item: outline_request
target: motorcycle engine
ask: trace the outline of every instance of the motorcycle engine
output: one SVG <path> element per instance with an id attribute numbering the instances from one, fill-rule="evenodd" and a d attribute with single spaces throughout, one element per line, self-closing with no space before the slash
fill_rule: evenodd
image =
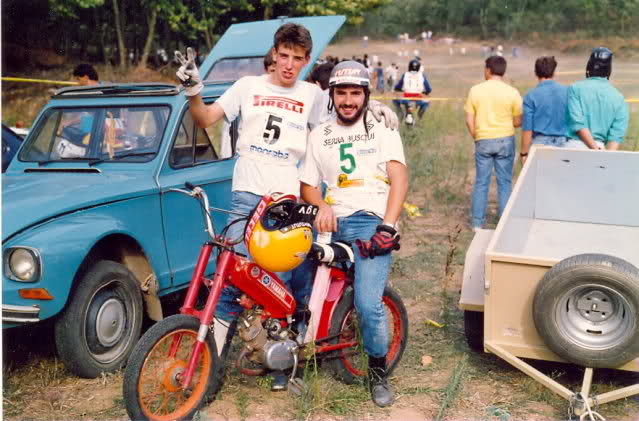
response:
<path id="1" fill-rule="evenodd" d="M 261 310 L 247 310 L 240 316 L 238 324 L 238 334 L 245 343 L 245 347 L 250 351 L 250 359 L 267 367 L 272 370 L 284 370 L 292 367 L 295 363 L 295 356 L 298 352 L 299 348 L 296 342 L 291 339 L 291 333 L 287 329 L 283 329 L 279 321 L 274 319 L 268 319 L 262 321 L 262 314 Z"/>

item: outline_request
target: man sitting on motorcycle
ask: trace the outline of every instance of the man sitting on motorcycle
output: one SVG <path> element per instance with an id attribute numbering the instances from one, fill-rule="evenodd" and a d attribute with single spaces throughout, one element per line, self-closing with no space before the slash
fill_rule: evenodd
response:
<path id="1" fill-rule="evenodd" d="M 404 121 L 409 125 L 414 125 L 414 117 L 412 113 L 413 103 L 418 107 L 418 117 L 421 119 L 429 104 L 429 102 L 422 99 L 424 95 L 430 94 L 432 90 L 430 85 L 424 73 L 420 71 L 421 63 L 416 59 L 409 61 L 408 71 L 403 74 L 394 89 L 397 92 L 403 92 L 402 99 L 394 99 L 393 103 L 397 109 L 399 114 L 405 116 Z"/>
<path id="2" fill-rule="evenodd" d="M 333 241 L 341 241 L 355 244 L 355 276 L 354 283 L 355 299 L 365 350 L 369 358 L 368 374 L 373 402 L 379 406 L 389 406 L 393 401 L 393 392 L 388 383 L 386 356 L 388 349 L 388 325 L 382 299 L 391 265 L 391 251 L 399 249 L 400 238 L 396 226 L 408 187 L 408 178 L 402 143 L 398 131 L 390 130 L 370 117 L 368 111 L 370 84 L 368 71 L 361 63 L 346 61 L 334 66 L 329 83 L 331 106 L 337 111 L 330 120 L 320 125 L 310 133 L 304 162 L 300 174 L 302 198 L 307 202 L 320 207 L 314 223 L 319 232 L 333 232 Z M 327 186 L 326 197 L 322 198 L 320 186 L 323 181 Z"/>

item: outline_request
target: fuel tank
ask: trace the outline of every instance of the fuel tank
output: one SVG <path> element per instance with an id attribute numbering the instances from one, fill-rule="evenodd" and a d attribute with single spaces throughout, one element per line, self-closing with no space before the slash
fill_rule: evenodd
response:
<path id="1" fill-rule="evenodd" d="M 293 314 L 296 304 L 292 295 L 287 289 L 279 278 L 273 273 L 260 268 L 257 264 L 251 262 L 244 258 L 237 256 L 235 265 L 233 269 L 233 276 L 230 277 L 230 282 L 250 297 L 274 318 L 284 318 Z"/>

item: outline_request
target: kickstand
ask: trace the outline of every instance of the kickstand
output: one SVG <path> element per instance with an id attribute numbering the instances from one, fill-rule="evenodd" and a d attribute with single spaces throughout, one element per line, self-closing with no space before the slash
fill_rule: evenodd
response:
<path id="1" fill-rule="evenodd" d="M 294 363 L 292 372 L 288 382 L 288 391 L 293 394 L 297 396 L 302 396 L 306 390 L 306 386 L 303 380 L 299 378 L 295 377 L 297 369 L 298 363 L 298 352 L 294 352 Z"/>

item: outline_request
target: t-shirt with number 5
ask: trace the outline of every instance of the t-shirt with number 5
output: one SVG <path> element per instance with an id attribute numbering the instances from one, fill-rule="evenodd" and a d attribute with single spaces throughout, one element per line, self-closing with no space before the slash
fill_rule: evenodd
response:
<path id="1" fill-rule="evenodd" d="M 310 134 L 306 153 L 300 177 L 301 181 L 316 188 L 322 182 L 328 184 L 325 199 L 332 208 L 337 217 L 348 216 L 360 210 L 371 211 L 383 219 L 386 208 L 390 187 L 386 166 L 387 161 L 397 161 L 406 165 L 401 139 L 398 131 L 387 128 L 383 122 L 379 123 L 369 116 L 366 121 L 367 131 L 362 118 L 351 126 L 339 125 L 335 117 L 314 129 Z"/>
<path id="2" fill-rule="evenodd" d="M 239 156 L 234 169 L 232 190 L 237 191 L 245 191 L 260 195 L 276 192 L 299 195 L 298 165 L 306 150 L 307 130 L 319 124 L 321 116 L 321 91 L 318 86 L 302 81 L 297 81 L 294 86 L 287 88 L 271 84 L 268 79 L 268 75 L 247 76 L 240 79 L 225 92 L 216 102 L 223 108 L 227 121 L 233 121 L 236 117 L 240 117 L 239 131 L 240 135 L 237 144 L 237 152 Z"/>

